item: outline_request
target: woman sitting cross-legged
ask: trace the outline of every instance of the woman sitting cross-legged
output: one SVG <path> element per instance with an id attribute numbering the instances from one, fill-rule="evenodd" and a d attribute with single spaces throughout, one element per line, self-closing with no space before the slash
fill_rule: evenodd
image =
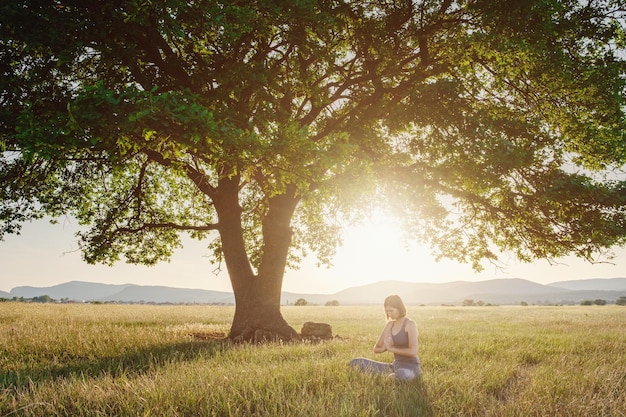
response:
<path id="1" fill-rule="evenodd" d="M 396 295 L 391 295 L 385 299 L 384 304 L 387 322 L 374 348 L 374 353 L 382 353 L 388 351 L 394 354 L 394 361 L 390 363 L 380 362 L 364 358 L 351 359 L 350 366 L 361 371 L 374 373 L 395 375 L 398 380 L 410 381 L 421 375 L 420 361 L 418 357 L 418 330 L 415 322 L 406 316 L 406 309 L 400 297 Z"/>

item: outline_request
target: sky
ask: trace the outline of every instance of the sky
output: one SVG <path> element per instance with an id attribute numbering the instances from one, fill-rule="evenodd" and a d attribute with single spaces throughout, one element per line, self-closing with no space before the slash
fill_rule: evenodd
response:
<path id="1" fill-rule="evenodd" d="M 392 220 L 382 217 L 357 227 L 349 227 L 345 230 L 343 247 L 339 248 L 331 268 L 317 266 L 315 258 L 306 259 L 299 270 L 287 270 L 283 284 L 284 291 L 306 294 L 332 294 L 346 288 L 387 280 L 433 283 L 456 281 L 478 281 L 500 278 L 521 278 L 543 284 L 567 280 L 626 277 L 626 249 L 615 249 L 617 256 L 610 264 L 591 264 L 575 258 L 560 259 L 558 265 L 550 265 L 545 259 L 528 264 L 520 263 L 513 259 L 502 259 L 507 268 L 501 270 L 487 265 L 483 273 L 475 273 L 470 266 L 446 260 L 435 262 L 428 248 L 417 245 L 408 245 Z M 184 248 L 177 250 L 170 263 L 164 262 L 152 267 L 125 264 L 123 260 L 112 267 L 101 265 L 89 265 L 82 261 L 75 236 L 78 226 L 68 218 L 55 225 L 45 220 L 24 224 L 21 235 L 7 235 L 0 243 L 0 290 L 8 292 L 18 286 L 47 287 L 71 281 L 82 281 L 118 284 L 156 285 L 222 291 L 233 291 L 225 270 L 217 274 L 213 272 L 216 268 L 208 257 L 207 242 L 200 242 L 190 239 L 184 241 Z"/>

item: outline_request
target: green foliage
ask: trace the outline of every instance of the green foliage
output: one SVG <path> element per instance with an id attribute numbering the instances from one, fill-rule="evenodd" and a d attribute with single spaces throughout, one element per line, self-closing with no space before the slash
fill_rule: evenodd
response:
<path id="1" fill-rule="evenodd" d="M 329 322 L 341 337 L 323 343 L 236 345 L 212 337 L 226 331 L 234 308 L 209 306 L 152 306 L 10 303 L 0 303 L 0 390 L 0 414 L 25 416 L 60 415 L 118 415 L 239 416 L 244 415 L 283 416 L 435 416 L 470 415 L 527 416 L 620 415 L 626 398 L 623 388 L 626 310 L 613 306 L 596 309 L 576 307 L 512 307 L 488 308 L 409 307 L 408 315 L 418 323 L 423 377 L 420 382 L 404 384 L 351 371 L 347 365 L 352 358 L 372 355 L 371 348 L 385 321 L 381 306 L 285 308 L 285 317 L 299 326 L 308 320 Z M 384 361 L 392 359 L 389 353 L 374 357 Z"/>
<path id="2" fill-rule="evenodd" d="M 626 297 L 624 296 L 620 296 L 616 301 L 616 305 L 625 306 L 626 306 Z"/>
<path id="3" fill-rule="evenodd" d="M 32 302 L 45 303 L 54 302 L 54 300 L 48 295 L 42 295 L 44 296 L 40 296 L 34 297 L 32 298 Z"/>
<path id="4" fill-rule="evenodd" d="M 506 250 L 524 261 L 574 254 L 589 260 L 624 241 L 624 178 L 603 178 L 608 169 L 620 171 L 626 159 L 624 107 L 624 10 L 611 1 L 584 3 L 558 0 L 445 2 L 291 1 L 152 1 L 44 2 L 5 1 L 0 8 L 0 235 L 18 232 L 23 221 L 70 213 L 90 228 L 79 236 L 86 261 L 112 263 L 120 259 L 150 265 L 169 258 L 179 244 L 181 231 L 198 238 L 214 238 L 210 246 L 218 261 L 225 260 L 231 271 L 271 268 L 272 279 L 282 276 L 283 265 L 294 266 L 310 249 L 327 265 L 341 240 L 339 220 L 361 218 L 378 205 L 405 218 L 407 234 L 432 244 L 437 255 L 472 263 L 477 270 Z"/>
<path id="5" fill-rule="evenodd" d="M 294 304 L 296 306 L 304 306 L 308 305 L 308 304 L 307 300 L 303 298 L 298 298 Z"/>

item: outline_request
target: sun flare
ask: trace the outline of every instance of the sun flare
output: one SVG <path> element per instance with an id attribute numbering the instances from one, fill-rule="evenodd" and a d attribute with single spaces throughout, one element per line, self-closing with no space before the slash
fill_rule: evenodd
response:
<path id="1" fill-rule="evenodd" d="M 425 276 L 436 275 L 440 273 L 441 265 L 434 261 L 434 257 L 426 246 L 410 239 L 402 228 L 400 222 L 395 218 L 379 212 L 359 226 L 349 227 L 344 232 L 344 244 L 339 250 L 334 263 L 335 267 L 340 269 L 345 268 L 344 272 L 364 281 L 397 280 L 412 281 Z"/>

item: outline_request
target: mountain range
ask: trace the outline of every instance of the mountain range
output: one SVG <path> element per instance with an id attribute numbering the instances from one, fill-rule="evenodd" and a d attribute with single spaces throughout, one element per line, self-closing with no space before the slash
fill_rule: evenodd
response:
<path id="1" fill-rule="evenodd" d="M 311 304 L 324 304 L 330 301 L 336 301 L 342 305 L 367 304 L 381 304 L 387 294 L 399 294 L 407 304 L 419 304 L 432 305 L 449 304 L 460 305 L 466 300 L 471 300 L 500 305 L 527 303 L 532 304 L 577 304 L 584 300 L 594 300 L 601 299 L 613 304 L 618 297 L 626 296 L 626 278 L 594 279 L 555 282 L 550 284 L 541 284 L 526 280 L 525 279 L 496 279 L 476 282 L 460 281 L 441 283 L 416 283 L 400 281 L 383 281 L 346 289 L 333 294 L 304 294 L 283 292 L 281 300 L 282 304 L 293 304 L 299 299 L 304 299 Z M 160 286 L 143 286 L 131 284 L 116 285 L 78 281 L 73 281 L 49 287 L 22 286 L 14 288 L 8 293 L 0 291 L 0 298 L 10 298 L 17 297 L 32 298 L 47 295 L 56 300 L 65 300 L 95 302 L 165 303 L 234 304 L 235 300 L 232 292 L 228 292 Z"/>

